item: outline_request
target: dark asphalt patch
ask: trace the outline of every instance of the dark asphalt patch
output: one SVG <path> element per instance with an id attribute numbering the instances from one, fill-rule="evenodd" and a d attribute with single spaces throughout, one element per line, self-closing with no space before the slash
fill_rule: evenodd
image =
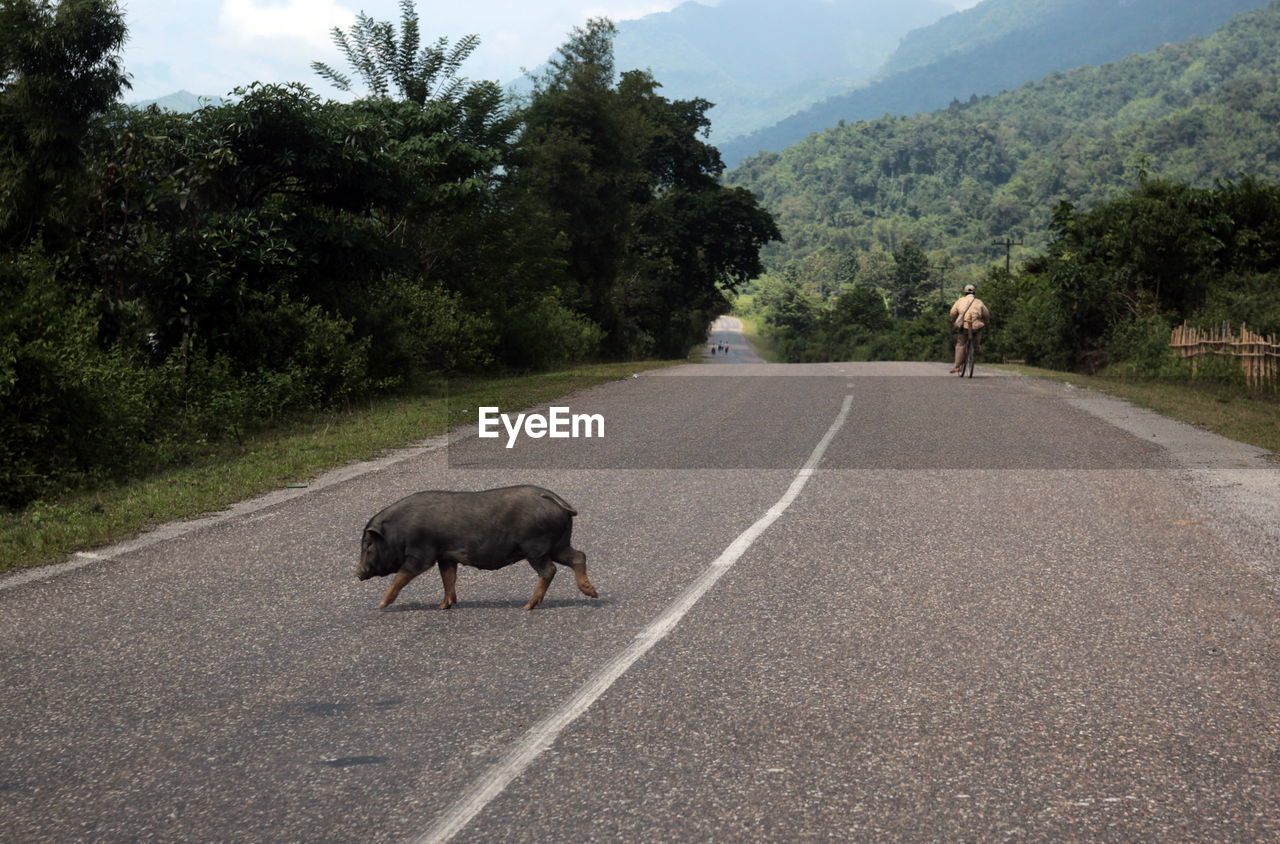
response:
<path id="1" fill-rule="evenodd" d="M 318 703 L 303 704 L 301 709 L 310 714 L 324 716 L 332 716 L 349 712 L 355 707 L 351 704 L 347 703 L 332 703 L 316 702 Z"/>
<path id="2" fill-rule="evenodd" d="M 320 764 L 328 767 L 337 768 L 344 768 L 360 766 L 381 764 L 387 761 L 387 757 L 371 756 L 353 756 L 330 760 L 323 760 Z"/>

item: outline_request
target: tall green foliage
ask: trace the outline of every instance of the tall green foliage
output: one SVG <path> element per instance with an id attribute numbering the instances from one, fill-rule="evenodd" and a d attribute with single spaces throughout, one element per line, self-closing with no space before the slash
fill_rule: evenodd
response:
<path id="1" fill-rule="evenodd" d="M 1019 274 L 992 273 L 985 297 L 996 316 L 991 337 L 994 352 L 1052 366 L 1098 368 L 1107 364 L 1127 363 L 1136 371 L 1158 374 L 1168 355 L 1169 328 L 1185 319 L 1201 325 L 1247 322 L 1254 330 L 1269 333 L 1280 331 L 1280 187 L 1246 179 L 1207 190 L 1150 178 L 1124 196 L 1084 212 L 1063 204 L 1055 215 L 1053 242 Z"/>
<path id="2" fill-rule="evenodd" d="M 119 357 L 98 347 L 96 315 L 74 288 L 60 283 L 59 273 L 78 258 L 77 232 L 86 215 L 84 138 L 94 120 L 118 95 L 125 82 L 117 54 L 126 33 L 116 4 L 102 0 L 69 0 L 56 4 L 34 0 L 13 0 L 0 5 L 0 505 L 22 501 L 46 485 L 48 477 L 80 475 L 128 447 L 134 419 L 123 419 L 130 410 L 114 400 L 114 391 L 128 380 Z"/>
<path id="3" fill-rule="evenodd" d="M 724 169 L 717 152 L 703 140 L 709 125 L 706 100 L 670 101 L 656 93 L 660 87 L 648 72 L 628 71 L 615 81 L 612 46 L 615 29 L 609 21 L 597 19 L 575 32 L 538 83 L 527 109 L 517 162 L 529 191 L 545 200 L 547 215 L 563 238 L 571 301 L 604 330 L 607 351 L 613 355 L 657 354 L 680 355 L 703 336 L 707 321 L 726 305 L 723 295 L 760 271 L 758 249 L 778 236 L 771 218 L 747 191 L 722 187 L 717 178 Z"/>
<path id="4" fill-rule="evenodd" d="M 118 53 L 125 39 L 125 25 L 114 0 L 6 0 L 0 10 L 0 249 L 17 248 L 39 235 L 61 247 L 76 222 L 79 177 L 83 167 L 82 141 L 91 121 L 115 101 L 126 84 Z"/>
<path id="5" fill-rule="evenodd" d="M 182 456 L 191 442 L 239 436 L 252 426 L 412 384 L 426 375 L 496 366 L 527 369 L 608 354 L 685 353 L 723 303 L 722 294 L 759 270 L 758 248 L 777 231 L 749 193 L 719 186 L 720 159 L 698 136 L 705 131 L 707 102 L 667 102 L 646 73 L 613 74 L 608 23 L 571 38 L 554 73 L 531 104 L 512 103 L 493 82 L 470 82 L 457 75 L 476 39 L 422 46 L 414 4 L 405 0 L 399 27 L 360 16 L 349 33 L 334 33 L 370 95 L 347 102 L 325 101 L 301 84 L 245 86 L 224 102 L 187 114 L 113 107 L 123 81 L 115 52 L 125 34 L 117 10 L 107 2 L 15 0 L 0 7 L 0 102 L 7 116 L 0 129 L 0 506 L 13 506 L 86 479 L 120 477 Z M 321 74 L 349 90 L 353 79 L 321 64 Z"/>

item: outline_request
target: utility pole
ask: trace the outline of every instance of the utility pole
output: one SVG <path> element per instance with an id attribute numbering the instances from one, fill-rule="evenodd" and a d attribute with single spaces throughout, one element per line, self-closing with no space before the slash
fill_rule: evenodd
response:
<path id="1" fill-rule="evenodd" d="M 1006 250 L 1006 271 L 1008 274 L 1011 270 L 1011 248 L 1015 245 L 1024 245 L 1024 241 L 1020 239 L 1015 241 L 1007 236 L 1002 240 L 997 240 L 993 241 L 994 244 L 1004 246 Z"/>
<path id="2" fill-rule="evenodd" d="M 946 301 L 944 285 L 946 272 L 952 267 L 952 260 L 948 257 L 944 257 L 934 269 L 938 270 L 939 274 L 938 281 L 940 301 L 945 305 Z"/>

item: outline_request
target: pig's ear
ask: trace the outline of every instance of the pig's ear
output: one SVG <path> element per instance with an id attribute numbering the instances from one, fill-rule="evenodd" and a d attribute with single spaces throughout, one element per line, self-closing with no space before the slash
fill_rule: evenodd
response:
<path id="1" fill-rule="evenodd" d="M 385 539 L 380 526 L 368 526 L 364 529 L 366 534 L 371 534 L 379 539 Z"/>

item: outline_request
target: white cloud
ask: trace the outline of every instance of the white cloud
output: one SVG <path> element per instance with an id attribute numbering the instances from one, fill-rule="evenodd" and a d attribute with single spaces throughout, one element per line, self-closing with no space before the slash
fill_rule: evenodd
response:
<path id="1" fill-rule="evenodd" d="M 322 46 L 330 43 L 330 34 L 333 27 L 346 28 L 355 20 L 355 13 L 333 0 L 289 0 L 283 3 L 254 0 L 223 0 L 219 17 L 220 25 L 225 33 L 242 42 L 283 39 L 301 41 L 314 46 Z"/>

